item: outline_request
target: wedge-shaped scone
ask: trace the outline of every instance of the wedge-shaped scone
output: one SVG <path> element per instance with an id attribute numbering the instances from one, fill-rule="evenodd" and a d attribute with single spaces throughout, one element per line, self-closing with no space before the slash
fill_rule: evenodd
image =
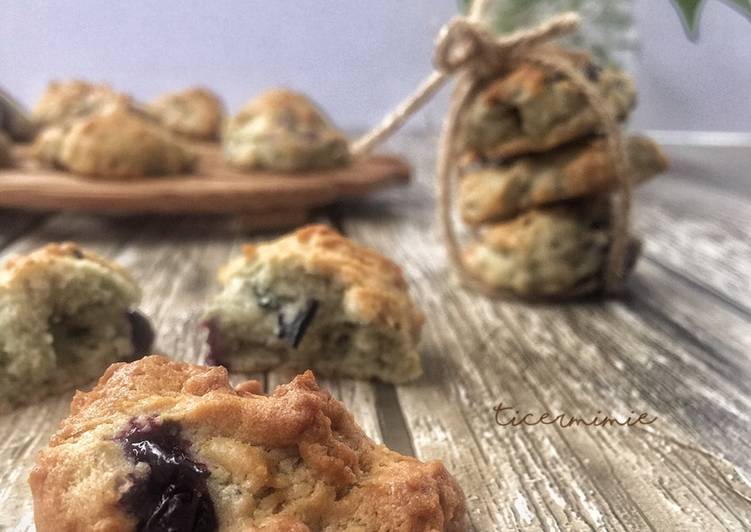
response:
<path id="1" fill-rule="evenodd" d="M 110 531 L 283 532 L 343 531 L 360 532 L 458 532 L 468 530 L 466 504 L 460 487 L 440 462 L 425 463 L 399 454 L 373 442 L 363 433 L 343 404 L 318 387 L 311 371 L 263 396 L 260 383 L 252 380 L 232 388 L 225 368 L 189 365 L 153 355 L 133 363 L 111 365 L 92 392 L 76 394 L 69 415 L 37 459 L 29 480 L 33 496 L 35 521 L 38 532 Z"/>
<path id="2" fill-rule="evenodd" d="M 32 148 L 32 155 L 43 164 L 56 166 L 74 173 L 94 178 L 111 179 L 123 179 L 187 173 L 193 169 L 196 157 L 161 127 L 123 105 L 113 105 L 83 118 L 72 120 L 64 124 L 48 128 L 39 135 Z"/>
<path id="3" fill-rule="evenodd" d="M 246 169 L 281 171 L 303 171 L 337 167 L 347 164 L 349 160 L 348 140 L 330 122 L 318 108 L 303 94 L 284 89 L 277 89 L 266 92 L 248 104 L 229 121 L 223 136 L 223 147 L 226 160 L 234 166 Z"/>
<path id="4" fill-rule="evenodd" d="M 464 131 L 463 150 L 473 158 L 483 160 L 498 160 L 529 153 L 542 152 L 597 132 L 599 124 L 596 114 L 580 91 L 568 80 L 533 64 L 524 63 L 507 75 L 492 82 L 478 94 L 467 113 Z M 599 69 L 584 55 L 567 54 L 588 78 L 596 84 L 612 114 L 619 120 L 625 119 L 635 104 L 636 94 L 633 82 L 627 74 L 613 68 Z"/>
<path id="5" fill-rule="evenodd" d="M 130 98 L 126 95 L 115 91 L 107 85 L 95 84 L 78 80 L 63 82 L 54 81 L 49 84 L 45 92 L 37 103 L 32 114 L 34 121 L 42 126 L 59 125 L 76 118 L 81 118 L 97 112 L 113 104 L 132 105 Z"/>
<path id="6" fill-rule="evenodd" d="M 140 290 L 123 269 L 71 243 L 48 245 L 26 256 L 10 259 L 0 270 L 0 411 L 6 411 L 13 407 L 86 383 L 96 378 L 112 362 L 141 356 L 152 347 L 153 334 L 147 320 L 133 309 L 140 299 Z"/>
<path id="7" fill-rule="evenodd" d="M 200 87 L 196 87 L 182 91 L 162 95 L 149 106 L 149 110 L 164 127 L 176 134 L 195 140 L 213 141 L 219 138 L 224 112 L 224 107 L 218 96 L 207 89 Z"/>
<path id="8" fill-rule="evenodd" d="M 467 224 L 474 225 L 510 218 L 530 208 L 570 199 L 602 193 L 618 186 L 614 163 L 604 140 L 600 138 L 591 138 L 584 141 L 566 145 L 547 153 L 525 156 L 471 170 L 461 178 L 459 203 L 462 216 Z M 632 182 L 639 183 L 667 169 L 667 160 L 657 145 L 648 138 L 634 136 L 627 140 L 627 153 L 632 174 Z"/>
<path id="9" fill-rule="evenodd" d="M 610 223 L 610 203 L 606 197 L 584 199 L 550 207 L 533 209 L 509 221 L 488 226 L 483 229 L 477 242 L 471 243 L 465 251 L 465 260 L 473 274 L 488 285 L 509 291 L 525 297 L 560 298 L 579 296 L 597 292 L 602 289 L 611 238 Z M 628 269 L 632 268 L 638 256 L 640 244 L 632 238 L 629 246 Z"/>
<path id="10" fill-rule="evenodd" d="M 243 255 L 224 268 L 220 277 L 223 287 L 204 316 L 209 329 L 210 359 L 239 371 L 265 370 L 280 366 L 302 369 L 312 368 L 323 374 L 335 374 L 359 378 L 375 378 L 391 382 L 406 382 L 421 375 L 420 357 L 417 348 L 424 317 L 411 301 L 406 283 L 398 266 L 374 251 L 359 245 L 326 226 L 311 225 L 270 243 L 246 246 Z"/>

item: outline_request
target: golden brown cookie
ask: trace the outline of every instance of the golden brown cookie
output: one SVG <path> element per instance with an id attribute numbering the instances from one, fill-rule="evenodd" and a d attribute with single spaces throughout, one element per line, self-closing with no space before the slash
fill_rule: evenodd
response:
<path id="1" fill-rule="evenodd" d="M 285 89 L 274 89 L 266 92 L 248 104 L 229 121 L 223 137 L 223 146 L 225 158 L 231 165 L 246 169 L 281 171 L 302 171 L 337 167 L 349 163 L 349 149 L 347 140 L 305 95 Z"/>
<path id="2" fill-rule="evenodd" d="M 42 126 L 59 125 L 76 118 L 81 118 L 100 111 L 111 104 L 132 105 L 131 97 L 115 91 L 107 85 L 90 83 L 78 80 L 64 82 L 53 81 L 49 84 L 45 92 L 37 103 L 32 114 L 34 120 Z"/>
<path id="3" fill-rule="evenodd" d="M 147 321 L 134 310 L 140 299 L 140 289 L 122 268 L 72 243 L 48 245 L 30 254 L 7 261 L 0 270 L 0 411 L 6 411 L 13 407 L 87 383 L 96 378 L 113 361 L 134 359 L 150 349 L 153 335 Z"/>
<path id="4" fill-rule="evenodd" d="M 69 414 L 46 448 L 40 452 L 30 478 L 36 525 L 38 532 L 180 530 L 201 532 L 324 531 L 460 532 L 468 530 L 465 501 L 460 487 L 439 461 L 426 463 L 398 454 L 368 439 L 342 404 L 320 389 L 310 371 L 264 396 L 259 382 L 253 381 L 232 388 L 225 368 L 189 365 L 154 356 L 133 363 L 111 365 L 91 392 L 76 394 Z"/>
<path id="5" fill-rule="evenodd" d="M 605 197 L 594 197 L 543 208 L 535 208 L 511 220 L 484 227 L 476 241 L 468 246 L 464 253 L 465 260 L 472 273 L 483 282 L 493 287 L 507 290 L 523 297 L 542 298 L 574 297 L 600 291 L 603 287 L 606 263 L 611 241 L 610 216 L 610 201 Z M 629 250 L 628 270 L 634 266 L 640 247 L 638 241 L 632 239 Z"/>
<path id="6" fill-rule="evenodd" d="M 57 166 L 71 172 L 93 178 L 112 179 L 124 179 L 179 174 L 191 171 L 196 161 L 195 156 L 162 128 L 124 106 L 113 105 L 83 118 L 71 120 L 65 124 L 48 128 L 39 135 L 32 149 L 32 155 L 44 164 Z"/>
<path id="7" fill-rule="evenodd" d="M 566 145 L 549 152 L 521 157 L 471 170 L 461 177 L 459 200 L 461 213 L 465 222 L 472 225 L 507 219 L 533 207 L 570 199 L 602 193 L 618 186 L 614 163 L 603 138 L 591 138 L 584 141 Z M 665 170 L 668 163 L 660 148 L 651 139 L 635 136 L 628 139 L 626 148 L 631 170 L 632 182 L 639 183 Z"/>
<path id="8" fill-rule="evenodd" d="M 463 129 L 462 151 L 467 152 L 472 158 L 483 160 L 498 160 L 529 153 L 543 152 L 579 138 L 588 136 L 598 131 L 599 121 L 585 98 L 571 81 L 534 64 L 523 63 L 509 74 L 492 82 L 478 94 L 467 112 Z M 565 54 L 597 87 L 614 117 L 619 120 L 625 119 L 635 104 L 636 94 L 633 82 L 627 74 L 614 68 L 601 69 L 594 65 L 589 58 L 581 54 Z M 564 54 L 559 51 L 550 53 Z"/>
<path id="9" fill-rule="evenodd" d="M 323 225 L 310 225 L 272 242 L 246 246 L 243 255 L 224 268 L 221 275 L 223 287 L 206 312 L 205 319 L 209 329 L 210 357 L 215 361 L 241 371 L 265 370 L 280 366 L 301 369 L 311 368 L 323 374 L 336 374 L 365 379 L 376 378 L 391 382 L 404 382 L 418 377 L 422 372 L 418 347 L 424 317 L 410 298 L 407 284 L 398 266 L 376 252 L 358 244 Z"/>
<path id="10" fill-rule="evenodd" d="M 200 87 L 196 87 L 182 91 L 162 95 L 149 106 L 149 110 L 163 126 L 174 133 L 194 140 L 213 141 L 219 139 L 224 113 L 224 107 L 218 96 L 207 89 Z"/>

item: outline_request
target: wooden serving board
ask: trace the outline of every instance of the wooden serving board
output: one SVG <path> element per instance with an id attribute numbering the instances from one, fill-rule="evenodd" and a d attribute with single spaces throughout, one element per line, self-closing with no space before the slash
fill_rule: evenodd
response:
<path id="1" fill-rule="evenodd" d="M 252 226 L 262 228 L 281 227 L 305 222 L 311 209 L 327 205 L 339 199 L 363 196 L 380 187 L 408 182 L 411 171 L 409 164 L 396 156 L 378 155 L 357 161 L 346 167 L 330 170 L 300 173 L 243 172 L 226 165 L 223 160 L 220 146 L 215 144 L 200 144 L 192 147 L 201 158 L 193 174 L 122 180 L 78 176 L 67 172 L 41 167 L 30 158 L 28 146 L 19 145 L 14 148 L 15 167 L 0 169 L 0 206 L 36 210 L 107 213 L 239 214 Z"/>

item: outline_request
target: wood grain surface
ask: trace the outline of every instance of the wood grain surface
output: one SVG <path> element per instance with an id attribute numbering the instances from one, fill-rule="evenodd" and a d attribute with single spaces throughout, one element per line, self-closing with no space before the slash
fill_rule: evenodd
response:
<path id="1" fill-rule="evenodd" d="M 617 300 L 548 305 L 488 300 L 457 287 L 448 271 L 433 212 L 435 138 L 401 135 L 389 147 L 401 151 L 416 166 L 416 179 L 407 190 L 384 191 L 358 203 L 340 202 L 321 218 L 402 264 L 418 301 L 428 314 L 422 351 L 426 374 L 414 384 L 397 386 L 341 379 L 324 379 L 321 383 L 349 405 L 368 434 L 405 453 L 444 461 L 466 491 L 474 530 L 605 530 L 702 531 L 751 529 L 751 490 L 745 478 L 751 473 L 751 249 L 748 234 L 751 197 L 737 188 L 723 188 L 722 176 L 685 175 L 683 165 L 638 192 L 634 225 L 647 244 L 626 296 Z M 198 320 L 206 301 L 217 289 L 214 279 L 217 267 L 238 252 L 241 242 L 275 234 L 251 235 L 237 218 L 205 216 L 129 217 L 110 218 L 78 214 L 38 215 L 0 210 L 0 257 L 27 251 L 50 241 L 73 239 L 122 263 L 141 281 L 145 295 L 142 308 L 156 323 L 159 350 L 178 359 L 201 362 L 205 357 L 204 335 Z M 66 412 L 71 393 L 0 417 L 0 530 L 34 530 L 26 477 L 34 456 Z M 598 411 L 624 417 L 631 412 L 647 412 L 658 420 L 643 428 L 560 426 L 504 427 L 496 424 L 494 408 L 501 402 L 521 412 L 550 412 L 593 416 Z M 266 374 L 232 376 L 235 382 L 249 377 L 261 379 L 267 389 L 289 379 L 290 373 L 273 371 Z M 751 149 L 734 156 L 751 165 Z M 679 161 L 683 151 L 672 147 L 670 155 Z"/>
<path id="2" fill-rule="evenodd" d="M 275 224 L 286 226 L 299 220 L 299 215 L 341 199 L 363 196 L 381 187 L 407 183 L 411 169 L 404 160 L 394 156 L 380 155 L 358 160 L 345 167 L 322 171 L 299 173 L 244 172 L 231 168 L 223 161 L 220 146 L 213 144 L 196 144 L 191 147 L 200 156 L 196 171 L 189 175 L 122 180 L 109 180 L 93 177 L 82 177 L 66 172 L 41 167 L 30 158 L 28 146 L 18 145 L 14 148 L 15 167 L 0 169 L 0 206 L 28 209 L 75 212 L 148 214 L 153 213 L 250 213 L 256 216 L 247 218 L 262 221 L 261 229 Z"/>

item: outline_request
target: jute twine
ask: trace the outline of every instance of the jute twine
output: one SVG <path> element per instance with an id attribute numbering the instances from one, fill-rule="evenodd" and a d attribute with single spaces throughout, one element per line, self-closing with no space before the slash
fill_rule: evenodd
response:
<path id="1" fill-rule="evenodd" d="M 434 60 L 435 71 L 401 104 L 376 127 L 351 145 L 354 156 L 364 156 L 393 134 L 416 112 L 453 76 L 457 75 L 457 84 L 451 99 L 440 139 L 437 167 L 438 189 L 438 216 L 450 262 L 462 283 L 489 296 L 507 295 L 506 291 L 490 286 L 475 276 L 465 262 L 452 215 L 453 184 L 457 175 L 458 147 L 467 108 L 487 80 L 503 76 L 522 62 L 533 62 L 568 79 L 584 96 L 595 113 L 612 159 L 620 189 L 612 214 L 612 235 L 605 275 L 605 290 L 611 294 L 622 290 L 627 252 L 631 195 L 630 170 L 619 126 L 595 84 L 584 77 L 568 59 L 544 46 L 551 40 L 577 31 L 581 19 L 574 13 L 565 13 L 554 17 L 537 26 L 500 37 L 491 34 L 480 21 L 488 5 L 488 0 L 476 0 L 468 17 L 457 17 L 442 28 L 436 46 Z"/>

